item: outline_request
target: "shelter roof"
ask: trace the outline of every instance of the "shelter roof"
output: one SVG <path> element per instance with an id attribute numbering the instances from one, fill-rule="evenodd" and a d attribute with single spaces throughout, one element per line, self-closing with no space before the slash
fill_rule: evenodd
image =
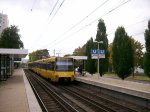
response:
<path id="1" fill-rule="evenodd" d="M 76 60 L 87 60 L 87 56 L 68 56 L 71 57 Z"/>
<path id="2" fill-rule="evenodd" d="M 28 50 L 26 49 L 12 49 L 4 48 L 0 48 L 0 54 L 6 54 L 10 56 L 14 56 L 14 58 L 25 58 L 27 56 L 28 52 Z"/>

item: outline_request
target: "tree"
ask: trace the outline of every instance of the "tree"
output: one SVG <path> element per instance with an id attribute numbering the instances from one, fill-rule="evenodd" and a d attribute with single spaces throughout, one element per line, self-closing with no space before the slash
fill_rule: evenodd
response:
<path id="1" fill-rule="evenodd" d="M 87 41 L 86 46 L 86 53 L 85 53 L 87 57 L 86 66 L 86 72 L 87 70 L 90 74 L 94 74 L 96 72 L 96 68 L 95 61 L 94 59 L 91 59 L 91 50 L 94 48 L 93 39 L 92 37 L 91 39 Z"/>
<path id="2" fill-rule="evenodd" d="M 125 79 L 127 77 L 133 72 L 134 64 L 134 50 L 133 43 L 131 39 L 127 34 L 125 31 L 126 30 L 122 27 L 118 27 L 115 33 L 115 37 L 113 42 L 112 53 L 113 67 L 116 73 L 121 79 Z"/>
<path id="3" fill-rule="evenodd" d="M 42 59 L 49 58 L 49 53 L 47 49 L 41 49 L 43 50 L 38 50 L 34 51 L 31 53 L 29 53 L 29 59 L 30 61 L 34 61 Z"/>
<path id="4" fill-rule="evenodd" d="M 144 57 L 144 72 L 149 78 L 150 76 L 150 20 L 148 23 L 148 29 L 145 30 L 145 35 L 144 33 L 145 39 L 145 45 L 146 51 Z"/>
<path id="5" fill-rule="evenodd" d="M 100 44 L 99 43 L 99 47 L 101 50 L 105 50 L 105 58 L 104 59 L 100 58 L 102 59 L 98 59 L 100 60 L 99 67 L 99 72 L 101 73 L 99 73 L 101 77 L 106 71 L 108 71 L 109 59 L 108 55 L 109 57 L 108 48 L 108 41 L 106 32 L 106 28 L 105 25 L 104 20 L 100 19 L 98 25 L 96 39 L 96 41 L 100 42 L 101 41 L 104 43 Z"/>
<path id="6" fill-rule="evenodd" d="M 23 48 L 24 47 L 23 43 L 20 39 L 20 35 L 18 34 L 19 30 L 17 27 L 18 26 L 12 26 L 11 24 L 11 26 L 3 30 L 2 35 L 1 33 L 0 43 L 0 47 L 3 48 Z"/>
<path id="7" fill-rule="evenodd" d="M 34 51 L 31 53 L 29 53 L 29 60 L 30 62 L 33 61 L 37 60 L 36 56 L 36 52 Z"/>
<path id="8" fill-rule="evenodd" d="M 74 50 L 73 55 L 76 56 L 81 56 L 85 55 L 85 45 L 81 46 L 83 47 L 79 47 Z"/>
<path id="9" fill-rule="evenodd" d="M 72 54 L 65 54 L 64 57 L 72 56 Z"/>
<path id="10" fill-rule="evenodd" d="M 139 67 L 143 68 L 143 58 L 144 54 L 142 50 L 143 50 L 144 46 L 138 41 L 137 41 L 132 38 L 131 38 L 133 42 L 134 46 L 135 51 L 134 49 L 135 53 L 134 52 L 135 56 L 134 55 L 135 59 L 134 63 L 135 62 L 134 66 L 135 64 L 135 67 Z"/>

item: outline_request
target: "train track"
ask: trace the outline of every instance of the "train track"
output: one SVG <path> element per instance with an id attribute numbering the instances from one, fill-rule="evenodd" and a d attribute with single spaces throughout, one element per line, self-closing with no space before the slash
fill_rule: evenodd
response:
<path id="1" fill-rule="evenodd" d="M 69 93 L 73 95 L 71 96 L 77 97 L 81 100 L 82 99 L 86 100 L 90 103 L 94 103 L 97 107 L 101 107 L 103 108 L 109 112 L 113 112 L 117 111 L 118 112 L 147 112 L 147 110 L 142 110 L 134 109 L 130 107 L 116 103 L 108 99 L 101 96 L 97 93 L 95 93 L 92 91 L 88 89 L 84 88 L 80 86 L 70 85 L 72 86 L 65 86 L 67 87 L 61 86 L 60 88 Z M 96 107 L 95 108 L 96 110 Z"/>
<path id="2" fill-rule="evenodd" d="M 50 84 L 46 84 L 45 81 L 38 76 L 32 73 L 28 70 L 25 70 L 25 73 L 37 97 L 39 102 L 40 102 L 41 107 L 44 112 L 53 112 L 51 111 L 56 112 L 79 112 L 78 110 L 68 103 L 68 101 L 67 101 L 61 97 L 58 93 L 57 89 L 55 87 L 55 91 L 53 86 L 53 88 L 50 88 L 52 87 L 48 85 Z"/>
<path id="3" fill-rule="evenodd" d="M 106 105 L 104 105 L 98 102 L 94 101 L 94 99 L 92 99 L 86 95 L 85 94 L 87 93 L 84 93 L 84 96 L 82 92 L 81 94 L 81 91 L 76 91 L 73 89 L 74 90 L 64 87 L 60 87 L 61 89 L 65 91 L 76 100 L 78 100 L 78 102 L 80 102 L 88 107 L 95 112 L 95 111 L 99 112 L 97 111 L 104 112 L 115 112 L 117 111 L 110 108 Z"/>
<path id="4" fill-rule="evenodd" d="M 113 97 L 100 92 L 100 89 L 97 87 L 89 87 L 89 85 L 87 84 L 77 83 L 76 85 L 72 85 L 68 88 L 75 88 L 78 92 L 81 91 L 81 93 L 88 93 L 90 97 L 91 96 L 96 98 L 94 99 L 99 99 L 100 101 L 104 101 L 105 104 L 109 106 L 109 102 L 111 106 L 115 108 L 115 110 L 117 110 L 122 112 L 126 111 L 124 112 L 128 111 L 135 112 L 149 112 L 150 110 L 147 108 L 140 106 L 136 104 L 133 104 L 133 103 L 118 99 Z"/>
<path id="5" fill-rule="evenodd" d="M 83 87 L 80 85 L 69 85 L 65 86 L 59 85 L 55 85 L 55 86 L 48 82 L 32 72 L 28 70 L 25 70 L 25 74 L 26 73 L 31 84 L 32 85 L 35 92 L 39 98 L 38 98 L 41 103 L 40 104 L 42 105 L 42 109 L 47 112 L 51 111 L 60 112 L 87 112 L 85 111 L 92 112 L 146 112 L 145 110 L 141 111 L 131 108 L 125 106 L 114 102 L 110 100 L 105 97 L 100 96 L 97 91 L 91 90 L 93 89 L 87 89 L 84 85 Z"/>

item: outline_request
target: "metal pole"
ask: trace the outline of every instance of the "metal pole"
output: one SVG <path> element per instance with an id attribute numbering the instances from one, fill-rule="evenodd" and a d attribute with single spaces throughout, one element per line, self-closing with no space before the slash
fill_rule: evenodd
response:
<path id="1" fill-rule="evenodd" d="M 97 67 L 98 71 L 98 75 L 99 73 L 99 41 L 98 44 L 98 69 Z"/>
<path id="2" fill-rule="evenodd" d="M 54 57 L 55 55 L 55 48 L 54 50 Z"/>

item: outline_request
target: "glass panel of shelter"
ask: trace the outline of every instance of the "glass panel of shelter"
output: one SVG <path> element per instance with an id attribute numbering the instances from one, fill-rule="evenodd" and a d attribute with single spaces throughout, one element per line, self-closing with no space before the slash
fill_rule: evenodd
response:
<path id="1" fill-rule="evenodd" d="M 7 80 L 8 77 L 12 75 L 12 59 L 8 56 L 10 55 L 4 55 L 0 54 L 0 81 L 4 81 Z"/>
<path id="2" fill-rule="evenodd" d="M 6 55 L 1 55 L 1 81 L 5 81 L 7 78 L 7 77 L 6 74 L 7 76 L 6 71 L 6 57 L 5 59 Z"/>

